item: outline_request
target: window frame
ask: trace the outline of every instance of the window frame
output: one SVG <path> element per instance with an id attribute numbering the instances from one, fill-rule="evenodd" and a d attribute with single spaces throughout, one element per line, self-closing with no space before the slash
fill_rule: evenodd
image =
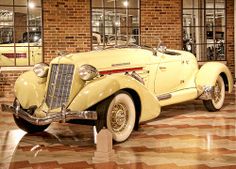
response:
<path id="1" fill-rule="evenodd" d="M 13 43 L 13 46 L 7 45 L 4 47 L 10 48 L 14 48 L 13 53 L 14 51 L 14 65 L 8 65 L 0 66 L 2 68 L 6 67 L 7 68 L 22 68 L 33 67 L 35 63 L 33 64 L 30 58 L 32 56 L 30 55 L 32 48 L 34 48 L 39 47 L 41 51 L 41 61 L 44 62 L 44 31 L 43 33 L 44 24 L 43 19 L 44 21 L 43 6 L 43 0 L 38 0 L 40 1 L 40 5 L 36 5 L 35 8 L 39 10 L 41 14 L 40 16 L 41 16 L 40 20 L 41 24 L 39 25 L 34 26 L 30 25 L 30 9 L 29 4 L 30 0 L 26 0 L 26 4 L 24 5 L 16 5 L 15 0 L 11 0 L 13 1 L 11 5 L 8 5 L 0 4 L 1 8 L 2 7 L 12 8 L 13 16 L 12 14 L 12 19 L 13 25 L 12 25 L 6 28 L 11 28 L 13 36 L 12 35 L 13 40 L 12 45 Z M 26 26 L 16 26 L 15 19 L 15 14 L 16 8 L 26 8 L 27 12 L 27 17 L 26 15 L 27 20 L 26 21 Z M 31 28 L 39 28 L 39 30 L 41 34 L 41 44 L 38 46 L 31 46 L 29 41 L 30 33 L 29 34 Z M 18 28 L 26 28 L 28 42 L 26 42 L 27 44 L 27 46 L 18 46 L 15 44 L 19 44 L 16 41 L 16 32 Z M 23 65 L 17 65 L 17 48 L 20 48 L 18 47 L 23 47 L 27 48 L 27 55 L 28 53 L 27 61 L 28 59 L 27 64 Z M 2 48 L 1 46 L 0 49 Z"/>
<path id="2" fill-rule="evenodd" d="M 181 18 L 181 25 L 182 29 L 181 34 L 181 40 L 183 51 L 184 49 L 184 29 L 187 28 L 199 28 L 203 29 L 203 37 L 205 37 L 205 38 L 203 43 L 196 43 L 194 42 L 192 46 L 204 46 L 204 50 L 208 51 L 207 50 L 207 48 L 208 44 L 213 44 L 214 48 L 214 52 L 213 59 L 211 60 L 209 60 L 207 54 L 198 56 L 196 52 L 196 57 L 198 62 L 217 61 L 227 61 L 227 2 L 228 1 L 224 0 L 224 8 L 222 8 L 216 7 L 217 2 L 216 1 L 218 0 L 213 0 L 213 8 L 207 8 L 206 5 L 206 0 L 201 0 L 201 1 L 204 5 L 204 7 L 194 7 L 195 1 L 197 0 L 191 0 L 192 2 L 192 6 L 191 8 L 189 7 L 184 8 L 184 0 L 182 0 L 181 3 L 182 8 L 181 13 L 182 17 Z M 194 10 L 198 10 L 202 12 L 204 12 L 204 16 L 203 20 L 204 22 L 204 26 L 195 26 L 197 25 L 191 26 L 184 26 L 184 10 L 191 10 L 192 14 L 194 13 Z M 217 59 L 216 50 L 216 44 L 217 46 L 216 37 L 216 33 L 217 33 L 216 29 L 218 28 L 221 27 L 223 30 L 224 28 L 224 43 L 223 41 L 224 49 L 224 59 Z M 213 17 L 214 26 L 212 26 L 213 30 L 213 43 L 208 43 L 207 42 L 207 20 L 206 22 L 207 17 L 206 12 L 208 10 L 212 10 L 214 18 Z M 224 25 L 216 25 L 216 11 L 218 10 L 223 10 L 224 12 Z"/>
<path id="3" fill-rule="evenodd" d="M 93 26 L 94 28 L 92 21 L 93 23 L 93 10 L 96 9 L 101 9 L 102 11 L 103 16 L 106 16 L 105 15 L 105 11 L 110 9 L 115 11 L 115 19 L 118 15 L 117 14 L 117 10 L 126 10 L 126 18 L 130 17 L 129 16 L 129 11 L 132 10 L 137 10 L 138 14 L 138 26 L 131 26 L 129 25 L 129 21 L 130 20 L 126 19 L 126 26 L 118 27 L 121 28 L 125 28 L 126 30 L 126 38 L 130 38 L 128 37 L 130 36 L 134 37 L 131 33 L 130 35 L 128 30 L 134 28 L 138 28 L 138 35 L 136 36 L 135 37 L 138 37 L 138 45 L 142 44 L 141 43 L 141 0 L 137 0 L 138 5 L 139 6 L 135 8 L 133 7 L 127 7 L 129 8 L 120 7 L 116 4 L 117 0 L 114 0 L 115 6 L 116 7 L 105 7 L 106 0 L 100 0 L 102 3 L 102 7 L 93 7 L 93 0 L 90 0 L 90 38 L 91 36 L 90 45 L 91 43 L 90 48 L 91 50 L 95 50 L 93 44 Z M 103 17 L 102 21 L 103 25 L 102 27 L 103 29 L 102 35 L 102 40 L 105 41 L 105 37 L 106 33 L 105 31 L 106 27 L 112 27 L 110 26 L 106 26 L 105 21 L 105 17 Z M 117 45 L 117 42 L 118 38 L 123 36 L 123 34 L 118 35 L 117 30 L 115 30 L 115 45 Z M 103 43 L 102 48 L 103 49 L 105 49 L 105 47 L 109 47 L 109 45 L 107 45 L 104 43 Z M 129 0 L 125 0 L 128 1 L 129 3 Z"/>

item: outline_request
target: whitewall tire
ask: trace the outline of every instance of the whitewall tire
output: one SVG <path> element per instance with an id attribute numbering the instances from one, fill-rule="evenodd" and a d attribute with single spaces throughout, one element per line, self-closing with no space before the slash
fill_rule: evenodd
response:
<path id="1" fill-rule="evenodd" d="M 98 119 L 97 128 L 99 131 L 102 127 L 100 126 L 102 125 L 106 126 L 108 130 L 112 133 L 113 140 L 117 142 L 121 142 L 126 140 L 129 137 L 133 130 L 135 123 L 136 117 L 135 106 L 131 96 L 127 92 L 123 91 L 120 91 L 103 102 L 98 105 L 98 109 L 97 110 L 99 118 Z"/>

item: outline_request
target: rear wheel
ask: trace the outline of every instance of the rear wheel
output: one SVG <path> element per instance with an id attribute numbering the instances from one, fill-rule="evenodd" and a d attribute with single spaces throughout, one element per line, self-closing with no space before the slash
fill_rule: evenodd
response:
<path id="1" fill-rule="evenodd" d="M 16 124 L 19 128 L 27 132 L 27 133 L 31 133 L 40 132 L 44 131 L 50 124 L 44 125 L 36 125 L 32 124 L 25 120 L 19 117 L 15 117 L 17 116 L 13 114 L 13 117 Z M 14 103 L 13 104 L 15 108 L 16 104 L 17 100 L 15 99 Z"/>
<path id="2" fill-rule="evenodd" d="M 204 105 L 207 110 L 211 112 L 217 111 L 221 109 L 223 105 L 225 97 L 225 86 L 223 78 L 220 76 L 219 76 L 216 81 L 216 83 L 214 87 L 213 95 L 213 99 L 209 100 L 203 100 Z"/>
<path id="3" fill-rule="evenodd" d="M 135 107 L 134 103 L 131 96 L 127 92 L 123 91 L 121 91 L 116 94 L 110 97 L 98 105 L 97 109 L 98 115 L 97 126 L 97 130 L 100 131 L 104 125 L 112 134 L 113 140 L 117 142 L 121 142 L 126 140 L 130 135 L 133 130 L 135 123 L 136 116 Z"/>

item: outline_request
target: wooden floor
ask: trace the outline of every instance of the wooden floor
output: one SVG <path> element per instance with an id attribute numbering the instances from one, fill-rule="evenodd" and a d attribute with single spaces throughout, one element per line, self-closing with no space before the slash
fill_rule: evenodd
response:
<path id="1" fill-rule="evenodd" d="M 206 169 L 210 168 L 219 169 L 236 169 L 236 90 L 231 94 L 227 94 L 225 104 L 221 111 L 217 112 L 207 112 L 203 106 L 201 101 L 193 101 L 178 105 L 170 106 L 162 109 L 161 115 L 156 119 L 140 126 L 139 131 L 134 131 L 129 139 L 122 143 L 114 145 L 116 157 L 114 162 L 95 164 L 92 163 L 92 158 L 96 147 L 93 142 L 93 131 L 91 126 L 54 123 L 44 132 L 35 134 L 28 134 L 17 128 L 13 121 L 11 114 L 0 112 L 0 169 L 14 168 L 31 169 L 39 169 L 43 168 L 48 169 L 54 168 L 55 169 L 78 169 L 84 168 L 89 169 L 93 168 L 102 169 L 193 169 Z"/>

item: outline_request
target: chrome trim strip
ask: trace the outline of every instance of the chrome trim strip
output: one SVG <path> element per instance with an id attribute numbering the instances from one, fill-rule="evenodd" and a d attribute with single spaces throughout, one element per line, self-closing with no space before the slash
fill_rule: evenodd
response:
<path id="1" fill-rule="evenodd" d="M 93 120 L 97 120 L 97 112 L 95 111 L 88 111 L 74 112 L 63 109 L 62 112 L 54 113 L 56 114 L 51 114 L 47 116 L 42 118 L 38 118 L 29 114 L 23 110 L 21 109 L 18 110 L 18 112 L 16 112 L 16 109 L 12 106 L 5 104 L 1 104 L 2 110 L 2 111 L 7 112 L 11 112 L 18 117 L 19 117 L 27 121 L 32 124 L 37 125 L 44 125 L 49 124 L 53 122 L 65 122 L 74 119 L 80 119 Z"/>
<path id="2" fill-rule="evenodd" d="M 125 62 L 127 63 L 120 63 L 110 65 L 113 67 L 120 66 L 130 65 L 130 62 Z"/>
<path id="3" fill-rule="evenodd" d="M 168 93 L 169 94 L 165 94 L 158 96 L 157 95 L 158 100 L 162 101 L 160 100 L 166 100 L 171 98 L 172 96 L 172 95 Z"/>
<path id="4" fill-rule="evenodd" d="M 106 74 L 123 73 L 132 72 L 137 71 L 139 71 L 143 70 L 143 67 L 134 67 L 132 68 L 127 68 L 119 69 L 115 69 L 103 70 L 99 71 L 99 74 L 103 75 Z"/>

